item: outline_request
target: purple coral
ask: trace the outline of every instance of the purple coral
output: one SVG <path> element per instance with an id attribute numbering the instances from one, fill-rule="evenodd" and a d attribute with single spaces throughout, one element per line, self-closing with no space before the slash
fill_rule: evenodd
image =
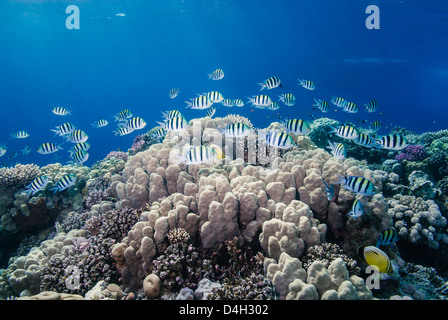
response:
<path id="1" fill-rule="evenodd" d="M 424 159 L 428 157 L 429 156 L 424 147 L 425 146 L 419 145 L 409 145 L 405 150 L 405 151 L 395 156 L 395 159 L 400 161 L 404 160 L 411 161 L 419 161 Z"/>
<path id="2" fill-rule="evenodd" d="M 121 159 L 125 161 L 127 161 L 128 157 L 128 154 L 126 152 L 120 151 L 111 151 L 106 157 L 106 159 L 112 158 L 116 158 Z"/>
<path id="3" fill-rule="evenodd" d="M 127 151 L 132 155 L 133 155 L 137 153 L 143 149 L 145 145 L 146 141 L 145 140 L 145 135 L 137 135 L 134 139 L 131 148 Z"/>

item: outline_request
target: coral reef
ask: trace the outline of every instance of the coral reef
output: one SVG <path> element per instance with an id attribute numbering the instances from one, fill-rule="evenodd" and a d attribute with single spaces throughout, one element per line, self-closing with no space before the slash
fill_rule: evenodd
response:
<path id="1" fill-rule="evenodd" d="M 16 164 L 14 167 L 0 168 L 0 187 L 5 189 L 11 187 L 20 188 L 29 184 L 32 180 L 41 175 L 40 167 L 34 164 Z"/>

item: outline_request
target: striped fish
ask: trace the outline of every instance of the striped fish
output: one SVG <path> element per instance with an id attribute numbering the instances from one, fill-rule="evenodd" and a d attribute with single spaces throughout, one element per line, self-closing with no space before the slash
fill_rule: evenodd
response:
<path id="1" fill-rule="evenodd" d="M 54 187 L 48 189 L 54 193 L 63 191 L 69 188 L 74 185 L 75 185 L 77 179 L 76 175 L 68 174 L 67 174 L 57 181 L 57 182 Z"/>
<path id="2" fill-rule="evenodd" d="M 206 117 L 210 117 L 210 118 L 215 114 L 216 110 L 216 108 L 212 106 L 213 107 L 208 108 L 206 113 Z"/>
<path id="3" fill-rule="evenodd" d="M 329 145 L 330 146 L 327 146 L 331 151 L 332 156 L 336 158 L 341 160 L 346 158 L 346 151 L 344 145 L 341 143 L 333 143 L 330 141 L 328 141 Z"/>
<path id="4" fill-rule="evenodd" d="M 213 102 L 206 96 L 204 94 L 193 99 L 190 99 L 190 101 L 185 101 L 187 104 L 186 108 L 189 109 L 196 109 L 201 110 L 206 109 L 212 106 L 213 104 Z"/>
<path id="5" fill-rule="evenodd" d="M 370 113 L 375 112 L 377 109 L 377 104 L 378 104 L 376 99 L 372 99 L 369 103 L 365 104 L 364 105 L 366 109 L 365 110 Z"/>
<path id="6" fill-rule="evenodd" d="M 377 240 L 376 247 L 385 246 L 391 245 L 399 240 L 399 235 L 395 228 L 392 227 L 385 230 L 380 234 Z"/>
<path id="7" fill-rule="evenodd" d="M 73 162 L 75 164 L 81 164 L 88 160 L 89 156 L 89 153 L 83 150 L 79 150 L 71 155 L 72 161 L 69 162 Z"/>
<path id="8" fill-rule="evenodd" d="M 115 121 L 124 122 L 126 121 L 133 116 L 132 112 L 128 109 L 124 109 L 114 116 L 115 120 Z"/>
<path id="9" fill-rule="evenodd" d="M 82 150 L 85 151 L 89 150 L 90 146 L 91 146 L 90 143 L 86 142 L 82 142 L 80 143 L 75 144 L 75 145 L 70 151 L 69 149 L 70 157 L 75 153 Z"/>
<path id="10" fill-rule="evenodd" d="M 338 107 L 343 107 L 345 102 L 345 99 L 341 97 L 332 97 L 331 102 L 334 105 Z"/>
<path id="11" fill-rule="evenodd" d="M 233 101 L 232 99 L 227 98 L 223 100 L 222 103 L 224 106 L 228 107 L 232 107 L 234 106 Z"/>
<path id="12" fill-rule="evenodd" d="M 374 246 L 362 245 L 357 250 L 358 255 L 362 261 L 371 266 L 374 266 L 379 272 L 384 273 L 393 273 L 392 263 L 386 253 L 378 248 Z"/>
<path id="13" fill-rule="evenodd" d="M 353 140 L 355 143 L 359 145 L 364 147 L 371 148 L 375 146 L 378 146 L 379 144 L 377 140 L 372 138 L 367 134 L 363 133 L 359 133 L 357 138 Z"/>
<path id="14" fill-rule="evenodd" d="M 314 82 L 310 80 L 298 79 L 299 82 L 298 85 L 303 87 L 304 88 L 308 90 L 315 90 L 315 86 Z"/>
<path id="15" fill-rule="evenodd" d="M 294 142 L 292 138 L 288 133 L 281 131 L 270 131 L 266 134 L 262 131 L 263 135 L 265 136 L 260 139 L 265 139 L 266 143 L 271 146 L 275 148 L 282 149 L 289 149 L 295 146 Z"/>
<path id="16" fill-rule="evenodd" d="M 237 122 L 239 123 L 234 123 L 229 125 L 224 129 L 224 133 L 227 137 L 238 138 L 245 137 L 249 135 L 253 132 L 250 127 L 246 124 L 242 122 Z"/>
<path id="17" fill-rule="evenodd" d="M 219 103 L 223 101 L 224 99 L 223 95 L 220 92 L 216 91 L 213 91 L 203 94 L 208 97 L 213 103 Z"/>
<path id="18" fill-rule="evenodd" d="M 126 127 L 130 128 L 131 129 L 136 130 L 144 128 L 146 126 L 146 122 L 140 117 L 133 117 L 126 122 Z"/>
<path id="19" fill-rule="evenodd" d="M 260 91 L 264 90 L 265 89 L 272 89 L 278 87 L 282 87 L 282 85 L 279 77 L 277 76 L 273 76 L 258 84 L 261 86 Z"/>
<path id="20" fill-rule="evenodd" d="M 329 104 L 328 102 L 316 99 L 314 99 L 314 103 L 313 106 L 317 107 L 319 109 L 323 112 L 325 113 L 329 111 Z"/>
<path id="21" fill-rule="evenodd" d="M 273 103 L 270 97 L 266 95 L 258 95 L 250 98 L 249 99 L 249 103 L 250 103 L 254 106 L 262 107 L 266 107 Z"/>
<path id="22" fill-rule="evenodd" d="M 343 188 L 344 188 L 357 194 L 359 194 L 365 196 L 370 196 L 375 194 L 376 193 L 376 189 L 373 183 L 369 180 L 367 178 L 355 176 L 350 176 L 346 175 L 345 177 L 338 175 L 340 179 L 336 182 L 333 183 L 336 184 L 341 184 Z"/>
<path id="23" fill-rule="evenodd" d="M 223 78 L 224 77 L 224 73 L 222 69 L 217 69 L 212 72 L 213 73 L 208 74 L 208 78 L 214 80 L 219 80 Z"/>
<path id="24" fill-rule="evenodd" d="M 166 133 L 167 135 L 167 130 L 164 128 L 160 128 L 154 132 L 151 133 L 152 137 L 157 139 L 161 139 L 161 138 L 165 137 Z"/>
<path id="25" fill-rule="evenodd" d="M 358 133 L 356 129 L 354 127 L 345 125 L 343 126 L 339 126 L 338 128 L 334 128 L 334 126 L 332 130 L 330 133 L 336 134 L 338 136 L 345 139 L 355 139 L 358 137 Z"/>
<path id="26" fill-rule="evenodd" d="M 52 112 L 57 115 L 65 116 L 66 115 L 70 115 L 71 113 L 71 111 L 66 109 L 67 108 L 60 107 L 56 107 L 52 109 Z"/>
<path id="27" fill-rule="evenodd" d="M 188 126 L 188 123 L 183 116 L 178 116 L 180 117 L 174 117 L 165 121 L 164 123 L 156 122 L 168 131 L 174 131 L 176 132 L 185 130 Z"/>
<path id="28" fill-rule="evenodd" d="M 109 123 L 108 121 L 104 119 L 99 119 L 101 120 L 96 121 L 91 125 L 95 128 L 99 128 L 107 126 Z"/>
<path id="29" fill-rule="evenodd" d="M 73 143 L 77 143 L 84 142 L 88 140 L 88 135 L 82 130 L 76 129 L 78 130 L 75 130 L 68 135 L 66 136 L 66 140 L 71 142 Z"/>
<path id="30" fill-rule="evenodd" d="M 380 121 L 373 121 L 370 125 L 370 129 L 374 131 L 376 131 L 380 129 L 381 129 L 382 125 L 382 122 Z"/>
<path id="31" fill-rule="evenodd" d="M 345 101 L 343 105 L 343 111 L 347 112 L 348 113 L 357 113 L 359 111 L 358 107 L 356 103 L 352 102 Z"/>
<path id="32" fill-rule="evenodd" d="M 233 103 L 234 106 L 238 107 L 242 107 L 244 106 L 244 102 L 240 99 L 233 99 L 232 103 Z"/>
<path id="33" fill-rule="evenodd" d="M 266 107 L 265 108 L 265 109 L 273 111 L 277 110 L 281 107 L 280 106 L 278 102 L 272 102 L 272 104 Z"/>
<path id="34" fill-rule="evenodd" d="M 38 147 L 37 152 L 41 154 L 49 154 L 62 150 L 62 147 L 53 143 L 43 143 Z"/>
<path id="35" fill-rule="evenodd" d="M 163 116 L 163 117 L 165 120 L 170 119 L 176 117 L 182 116 L 183 115 L 179 112 L 181 111 L 175 110 L 169 110 L 171 111 L 162 112 Z"/>
<path id="36" fill-rule="evenodd" d="M 28 198 L 31 195 L 33 195 L 38 192 L 45 189 L 49 181 L 49 178 L 45 176 L 40 176 L 36 178 L 30 183 L 30 184 L 26 186 L 25 192 L 27 195 Z"/>
<path id="37" fill-rule="evenodd" d="M 172 99 L 176 98 L 179 94 L 180 92 L 180 88 L 174 88 L 170 90 L 169 93 L 169 97 Z"/>
<path id="38" fill-rule="evenodd" d="M 131 128 L 126 126 L 121 126 L 123 127 L 118 127 L 118 129 L 112 132 L 116 133 L 115 134 L 115 136 L 120 135 L 118 136 L 123 136 L 131 133 L 135 130 Z"/>
<path id="39" fill-rule="evenodd" d="M 4 155 L 7 151 L 7 150 L 4 146 L 0 146 L 0 157 Z"/>
<path id="40" fill-rule="evenodd" d="M 365 211 L 364 212 L 364 208 L 362 204 L 358 198 L 355 198 L 350 211 L 349 211 L 347 215 L 350 217 L 355 218 L 357 218 L 363 215 Z"/>
<path id="41" fill-rule="evenodd" d="M 327 196 L 328 201 L 332 201 L 334 197 L 335 193 L 334 185 L 332 184 L 329 185 L 324 179 L 323 180 L 325 187 L 325 192 Z"/>
<path id="42" fill-rule="evenodd" d="M 64 136 L 72 133 L 76 128 L 77 127 L 73 124 L 69 122 L 68 122 L 58 126 L 54 129 L 49 129 L 54 132 L 55 132 L 55 135 Z"/>
<path id="43" fill-rule="evenodd" d="M 217 158 L 218 154 L 214 149 L 208 146 L 204 146 L 202 145 L 190 149 L 186 152 L 185 157 L 183 162 L 188 165 L 195 164 L 203 163 L 207 163 Z"/>
<path id="44" fill-rule="evenodd" d="M 309 133 L 311 130 L 310 126 L 309 126 L 308 122 L 305 121 L 301 119 L 289 119 L 291 120 L 287 120 L 284 124 L 287 132 L 301 135 Z"/>
<path id="45" fill-rule="evenodd" d="M 277 97 L 279 97 L 279 101 L 282 101 L 285 105 L 289 106 L 293 106 L 295 104 L 296 98 L 293 93 L 285 93 L 287 94 L 282 94 Z"/>
<path id="46" fill-rule="evenodd" d="M 27 131 L 21 130 L 20 131 L 13 133 L 10 134 L 11 139 L 12 138 L 19 139 L 23 139 L 29 137 L 29 133 Z"/>
<path id="47" fill-rule="evenodd" d="M 383 136 L 382 136 L 377 140 L 378 142 L 379 148 L 391 150 L 401 150 L 405 148 L 409 145 L 407 141 L 402 135 L 398 134 L 391 134 Z"/>

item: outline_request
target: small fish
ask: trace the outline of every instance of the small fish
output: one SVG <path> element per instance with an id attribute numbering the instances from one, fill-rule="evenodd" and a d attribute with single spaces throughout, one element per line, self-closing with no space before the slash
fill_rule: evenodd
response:
<path id="1" fill-rule="evenodd" d="M 334 127 L 333 127 L 331 132 L 329 132 L 335 134 L 338 136 L 345 139 L 355 139 L 358 137 L 358 133 L 356 129 L 353 127 L 343 125 L 345 126 L 340 126 L 336 128 Z"/>
<path id="2" fill-rule="evenodd" d="M 10 152 L 9 156 L 8 154 L 8 159 L 13 159 L 17 157 L 18 153 L 15 151 L 11 151 L 13 152 Z"/>
<path id="3" fill-rule="evenodd" d="M 314 103 L 313 106 L 314 106 L 321 110 L 322 112 L 327 113 L 329 110 L 329 104 L 328 102 L 316 99 L 314 99 Z"/>
<path id="4" fill-rule="evenodd" d="M 377 109 L 377 104 L 378 104 L 376 99 L 372 99 L 369 103 L 365 104 L 364 105 L 366 109 L 365 110 L 370 113 L 375 112 Z"/>
<path id="5" fill-rule="evenodd" d="M 1 146 L 0 147 L 0 157 L 4 155 L 7 151 L 7 149 L 5 147 Z"/>
<path id="6" fill-rule="evenodd" d="M 70 133 L 69 135 L 65 136 L 67 142 L 68 141 L 69 141 L 73 143 L 77 143 L 84 142 L 88 140 L 88 135 L 82 130 L 77 129 Z"/>
<path id="7" fill-rule="evenodd" d="M 77 127 L 73 124 L 69 122 L 68 122 L 56 127 L 56 129 L 49 129 L 54 132 L 55 132 L 55 135 L 64 136 L 73 132 L 76 128 Z"/>
<path id="8" fill-rule="evenodd" d="M 341 143 L 333 143 L 330 141 L 328 141 L 329 145 L 330 146 L 326 146 L 331 150 L 331 154 L 337 159 L 341 160 L 346 158 L 346 151 L 344 145 Z"/>
<path id="9" fill-rule="evenodd" d="M 398 134 L 390 134 L 388 135 L 382 136 L 377 140 L 379 148 L 391 150 L 401 150 L 405 148 L 409 145 L 407 141 L 402 135 Z"/>
<path id="10" fill-rule="evenodd" d="M 123 136 L 131 133 L 135 130 L 131 128 L 126 126 L 122 126 L 124 127 L 118 127 L 118 129 L 112 132 L 116 133 L 115 134 L 115 136 L 120 135 L 118 136 Z"/>
<path id="11" fill-rule="evenodd" d="M 216 108 L 212 106 L 213 107 L 208 108 L 206 113 L 206 117 L 210 117 L 210 118 L 215 114 L 216 110 Z"/>
<path id="12" fill-rule="evenodd" d="M 179 94 L 180 92 L 180 88 L 178 87 L 179 88 L 174 88 L 169 91 L 169 97 L 172 99 L 176 98 Z"/>
<path id="13" fill-rule="evenodd" d="M 62 150 L 62 147 L 53 143 L 43 143 L 38 147 L 37 152 L 41 154 L 49 154 Z"/>
<path id="14" fill-rule="evenodd" d="M 353 102 L 345 101 L 343 105 L 343 111 L 344 111 L 348 113 L 357 113 L 359 110 L 357 104 Z"/>
<path id="15" fill-rule="evenodd" d="M 335 195 L 335 191 L 334 186 L 333 184 L 329 185 L 323 178 L 323 180 L 325 187 L 325 192 L 327 196 L 328 201 L 332 201 Z"/>
<path id="16" fill-rule="evenodd" d="M 290 106 L 294 106 L 296 99 L 295 95 L 291 93 L 285 93 L 287 94 L 282 94 L 277 97 L 279 97 L 279 101 L 282 101 L 285 105 Z"/>
<path id="17" fill-rule="evenodd" d="M 33 181 L 25 187 L 25 192 L 27 195 L 27 197 L 45 189 L 49 181 L 49 178 L 45 176 L 40 176 L 36 178 Z"/>
<path id="18" fill-rule="evenodd" d="M 71 114 L 71 111 L 66 109 L 67 108 L 60 107 L 56 107 L 52 109 L 52 111 L 54 114 L 62 116 L 69 115 Z"/>
<path id="19" fill-rule="evenodd" d="M 202 145 L 195 147 L 189 148 L 185 153 L 177 155 L 172 155 L 170 159 L 171 162 L 177 164 L 183 163 L 187 165 L 197 164 L 204 163 L 209 163 L 218 158 L 218 154 L 213 147 L 206 146 Z"/>
<path id="20" fill-rule="evenodd" d="M 258 95 L 250 98 L 249 99 L 249 103 L 256 107 L 262 106 L 260 107 L 266 107 L 273 103 L 270 97 L 266 95 Z"/>
<path id="21" fill-rule="evenodd" d="M 331 102 L 334 105 L 341 108 L 344 106 L 345 100 L 344 98 L 340 97 L 332 97 Z"/>
<path id="22" fill-rule="evenodd" d="M 180 117 L 174 117 L 165 121 L 164 123 L 158 122 L 157 123 L 161 126 L 168 131 L 173 131 L 177 132 L 185 130 L 188 126 L 188 122 L 186 120 L 183 116 L 178 116 Z"/>
<path id="23" fill-rule="evenodd" d="M 378 145 L 379 144 L 377 140 L 372 138 L 367 134 L 363 133 L 359 133 L 357 138 L 353 140 L 355 143 L 359 145 L 364 147 L 371 148 Z"/>
<path id="24" fill-rule="evenodd" d="M 381 129 L 382 125 L 382 122 L 380 121 L 373 121 L 370 125 L 370 129 L 374 131 L 376 131 L 380 129 Z"/>
<path id="25" fill-rule="evenodd" d="M 101 120 L 96 121 L 91 125 L 95 128 L 99 128 L 107 126 L 109 123 L 108 121 L 104 119 L 99 119 Z"/>
<path id="26" fill-rule="evenodd" d="M 152 132 L 152 137 L 156 139 L 159 139 L 164 138 L 167 133 L 167 131 L 164 127 L 160 128 L 154 132 Z"/>
<path id="27" fill-rule="evenodd" d="M 315 90 L 315 86 L 314 82 L 310 80 L 298 79 L 299 82 L 298 85 L 303 87 L 304 88 L 308 90 Z"/>
<path id="28" fill-rule="evenodd" d="M 368 245 L 361 245 L 357 251 L 358 255 L 362 261 L 371 266 L 376 267 L 379 272 L 384 273 L 393 273 L 393 270 L 391 262 L 389 258 L 385 252 L 374 246 Z"/>
<path id="29" fill-rule="evenodd" d="M 278 87 L 282 87 L 281 81 L 279 77 L 277 76 L 273 76 L 258 84 L 261 86 L 260 91 L 267 89 L 269 90 Z"/>
<path id="30" fill-rule="evenodd" d="M 264 130 L 260 130 L 259 135 L 259 140 L 265 140 L 268 145 L 279 149 L 289 149 L 295 146 L 295 144 L 292 138 L 288 133 L 281 131 L 270 131 L 266 133 L 265 134 Z"/>
<path id="31" fill-rule="evenodd" d="M 86 142 L 82 142 L 75 144 L 75 145 L 70 151 L 69 149 L 70 157 L 77 152 L 82 150 L 84 151 L 88 151 L 90 148 L 90 143 Z"/>
<path id="32" fill-rule="evenodd" d="M 251 128 L 246 124 L 242 122 L 237 122 L 239 123 L 234 123 L 227 126 L 224 130 L 224 134 L 228 137 L 236 138 L 240 138 L 245 137 L 249 135 L 253 132 Z"/>
<path id="33" fill-rule="evenodd" d="M 228 99 L 224 99 L 222 102 L 223 105 L 227 107 L 232 107 L 234 106 L 233 101 L 232 99 L 226 98 Z"/>
<path id="34" fill-rule="evenodd" d="M 238 107 L 242 107 L 244 106 L 244 102 L 240 99 L 233 99 L 232 103 L 233 103 L 234 106 Z"/>
<path id="35" fill-rule="evenodd" d="M 214 80 L 218 80 L 223 79 L 224 75 L 224 73 L 222 69 L 217 69 L 212 72 L 213 73 L 208 74 L 208 78 Z"/>
<path id="36" fill-rule="evenodd" d="M 309 126 L 308 122 L 301 119 L 289 119 L 291 120 L 287 120 L 284 124 L 285 127 L 287 132 L 302 135 L 309 133 L 311 131 L 311 127 Z"/>
<path id="37" fill-rule="evenodd" d="M 391 245 L 399 240 L 399 235 L 395 228 L 392 227 L 385 230 L 381 233 L 377 240 L 376 247 L 385 246 Z"/>
<path id="38" fill-rule="evenodd" d="M 20 131 L 13 133 L 10 134 L 11 138 L 19 139 L 23 139 L 29 137 L 29 133 L 27 131 L 21 130 Z"/>
<path id="39" fill-rule="evenodd" d="M 357 194 L 365 196 L 370 196 L 375 194 L 376 193 L 376 189 L 373 183 L 369 180 L 367 178 L 355 176 L 350 176 L 346 175 L 345 177 L 338 175 L 340 179 L 336 182 L 333 183 L 336 184 L 341 184 L 343 188 L 344 188 Z"/>
<path id="40" fill-rule="evenodd" d="M 140 117 L 133 117 L 127 121 L 125 126 L 128 128 L 135 130 L 138 130 L 143 128 L 148 124 Z"/>
<path id="41" fill-rule="evenodd" d="M 265 108 L 265 109 L 273 111 L 277 110 L 281 107 L 280 106 L 278 102 L 272 102 L 272 104 L 266 107 Z"/>
<path id="42" fill-rule="evenodd" d="M 355 218 L 355 219 L 363 215 L 365 211 L 364 212 L 364 208 L 362 204 L 358 198 L 355 198 L 355 199 L 350 210 L 347 215 L 350 217 Z"/>
<path id="43" fill-rule="evenodd" d="M 181 112 L 177 110 L 172 110 L 170 111 L 162 112 L 164 120 L 170 119 L 176 117 L 182 116 Z"/>
<path id="44" fill-rule="evenodd" d="M 128 109 L 125 109 L 121 111 L 114 116 L 115 120 L 116 121 L 120 122 L 124 122 L 126 121 L 133 116 L 132 112 Z"/>
<path id="45" fill-rule="evenodd" d="M 60 192 L 65 190 L 69 188 L 74 185 L 75 185 L 77 179 L 77 175 L 67 174 L 57 181 L 57 182 L 54 187 L 50 188 L 49 190 L 53 192 L 54 195 L 56 192 Z"/>
<path id="46" fill-rule="evenodd" d="M 208 97 L 213 103 L 219 103 L 223 101 L 224 99 L 223 95 L 220 92 L 216 91 L 213 91 L 203 94 Z"/>
<path id="47" fill-rule="evenodd" d="M 213 103 L 207 96 L 203 95 L 200 96 L 193 99 L 190 99 L 190 101 L 185 101 L 187 104 L 186 108 L 189 109 L 196 109 L 201 110 L 206 109 L 212 106 L 214 104 Z"/>
<path id="48" fill-rule="evenodd" d="M 72 161 L 68 161 L 71 163 L 77 164 L 81 164 L 88 160 L 89 156 L 89 153 L 84 150 L 79 150 L 71 155 Z"/>
<path id="49" fill-rule="evenodd" d="M 23 155 L 27 155 L 31 152 L 31 148 L 28 146 L 27 146 L 21 150 L 23 154 Z"/>

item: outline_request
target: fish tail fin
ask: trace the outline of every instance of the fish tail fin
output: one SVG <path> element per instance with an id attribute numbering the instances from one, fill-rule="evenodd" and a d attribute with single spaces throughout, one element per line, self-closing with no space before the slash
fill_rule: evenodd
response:
<path id="1" fill-rule="evenodd" d="M 263 83 L 259 83 L 257 84 L 261 86 L 260 91 L 262 91 L 266 88 L 268 87 Z"/>
<path id="2" fill-rule="evenodd" d="M 186 104 L 187 102 L 187 106 L 184 108 L 189 109 L 192 107 L 192 102 L 190 101 L 185 101 Z"/>
<path id="3" fill-rule="evenodd" d="M 332 183 L 335 184 L 345 184 L 347 180 L 346 176 L 344 176 L 337 174 L 338 180 Z"/>

